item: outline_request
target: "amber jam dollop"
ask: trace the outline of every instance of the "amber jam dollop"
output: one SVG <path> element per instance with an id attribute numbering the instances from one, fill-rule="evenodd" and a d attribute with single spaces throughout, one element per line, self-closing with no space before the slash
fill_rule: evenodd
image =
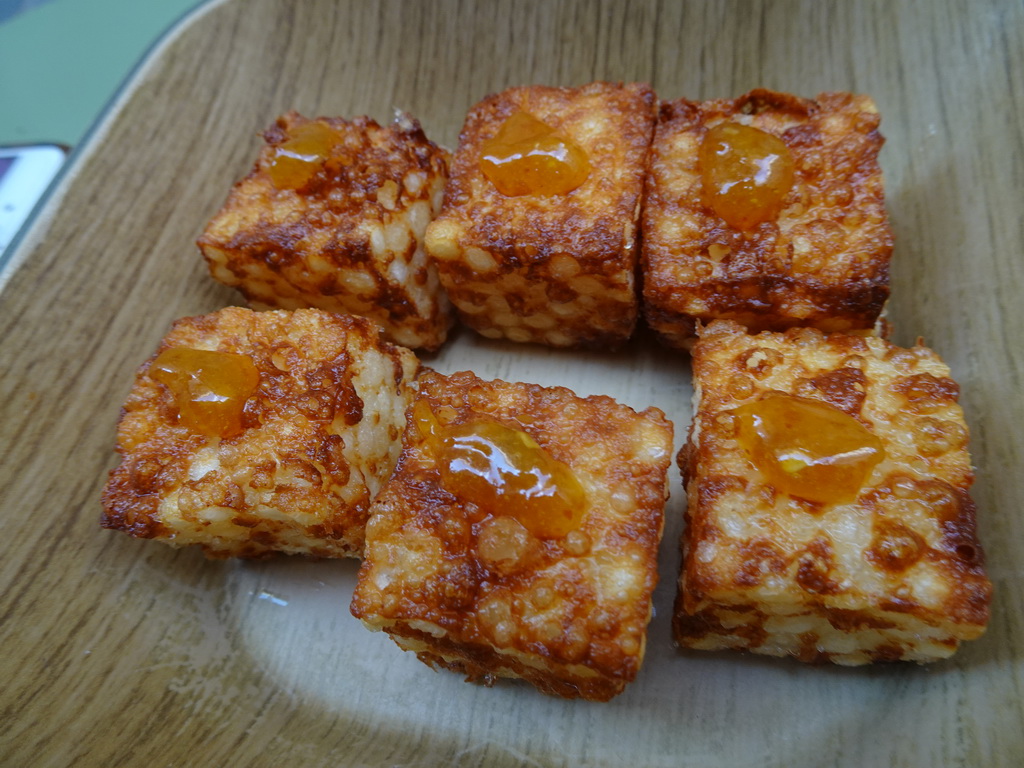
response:
<path id="1" fill-rule="evenodd" d="M 579 527 L 586 505 L 586 492 L 568 465 L 554 458 L 528 434 L 485 416 L 476 416 L 465 422 L 442 425 L 422 400 L 413 408 L 413 417 L 421 434 L 432 444 L 443 486 L 461 499 L 475 504 L 490 515 L 513 517 L 536 538 L 562 538 Z"/>
<path id="2" fill-rule="evenodd" d="M 734 409 L 738 424 L 738 441 L 776 489 L 787 494 L 820 503 L 845 503 L 855 499 L 871 471 L 885 457 L 882 441 L 852 416 L 824 402 L 776 393 Z"/>
<path id="3" fill-rule="evenodd" d="M 704 203 L 731 226 L 745 230 L 776 218 L 782 210 L 795 179 L 795 164 L 789 149 L 781 139 L 760 129 L 733 122 L 723 122 L 708 130 L 700 146 L 699 161 Z"/>
<path id="4" fill-rule="evenodd" d="M 340 134 L 328 125 L 319 121 L 312 121 L 298 126 L 292 130 L 290 138 L 274 147 L 268 170 L 269 175 L 275 187 L 282 189 L 299 189 L 310 181 L 321 168 L 335 146 L 341 141 Z"/>
<path id="5" fill-rule="evenodd" d="M 482 171 L 501 193 L 508 196 L 535 195 L 549 196 L 567 194 L 582 185 L 590 175 L 591 167 L 585 151 L 569 139 L 558 135 L 552 127 L 525 112 L 520 111 L 513 114 L 502 124 L 494 137 L 482 144 L 480 166 Z"/>
<path id="6" fill-rule="evenodd" d="M 245 355 L 180 347 L 167 348 L 157 356 L 150 368 L 151 377 L 166 386 L 174 396 L 179 415 L 179 423 L 192 431 L 211 437 L 229 437 L 241 432 L 243 411 L 246 402 L 256 391 L 260 378 L 258 370 L 251 358 Z"/>

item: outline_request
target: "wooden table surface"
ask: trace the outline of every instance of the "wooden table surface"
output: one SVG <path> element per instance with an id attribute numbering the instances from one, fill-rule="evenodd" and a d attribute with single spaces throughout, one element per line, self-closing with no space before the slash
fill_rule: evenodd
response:
<path id="1" fill-rule="evenodd" d="M 1012 766 L 1024 756 L 1023 354 L 1024 6 L 1021 2 L 459 2 L 228 0 L 206 6 L 179 24 L 138 68 L 111 109 L 75 154 L 56 192 L 3 264 L 0 324 L 0 762 L 6 765 L 797 766 Z M 574 85 L 597 79 L 649 81 L 663 98 L 734 96 L 758 85 L 810 96 L 829 89 L 871 93 L 881 108 L 889 212 L 897 237 L 889 315 L 900 343 L 922 336 L 951 364 L 971 427 L 979 524 L 996 593 L 989 632 L 945 663 L 842 669 L 736 655 L 680 653 L 671 646 L 668 626 L 684 497 L 674 479 L 646 665 L 625 694 L 604 705 L 554 700 L 516 683 L 484 689 L 426 668 L 381 635 L 366 632 L 347 612 L 356 562 L 207 562 L 201 555 L 99 529 L 99 495 L 113 456 L 114 426 L 134 368 L 148 356 L 174 317 L 215 310 L 240 298 L 209 280 L 193 240 L 255 155 L 258 132 L 282 111 L 388 119 L 396 106 L 418 115 L 430 137 L 452 147 L 466 109 L 489 92 L 527 83 Z M 580 354 L 482 341 L 463 331 L 429 365 L 609 394 L 635 407 L 658 405 L 675 421 L 678 446 L 689 422 L 689 361 L 641 338 L 619 355 Z"/>

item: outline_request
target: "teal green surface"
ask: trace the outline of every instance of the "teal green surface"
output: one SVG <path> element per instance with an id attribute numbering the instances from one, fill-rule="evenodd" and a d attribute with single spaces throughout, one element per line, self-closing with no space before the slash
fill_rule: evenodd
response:
<path id="1" fill-rule="evenodd" d="M 22 11 L 0 24 L 0 144 L 49 142 L 76 146 L 134 67 L 161 35 L 188 11 L 200 4 L 198 0 L 56 0 Z"/>

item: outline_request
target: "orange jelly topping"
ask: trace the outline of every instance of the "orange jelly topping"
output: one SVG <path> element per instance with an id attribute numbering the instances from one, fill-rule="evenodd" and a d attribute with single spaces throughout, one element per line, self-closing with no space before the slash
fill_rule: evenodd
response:
<path id="1" fill-rule="evenodd" d="M 567 465 L 551 456 L 528 434 L 485 417 L 478 417 L 463 423 L 441 426 L 422 400 L 414 409 L 413 416 L 421 432 L 434 446 L 443 486 L 461 499 L 476 504 L 491 515 L 512 517 L 537 538 L 560 538 L 579 527 L 586 504 L 586 494 L 578 480 Z"/>
<path id="2" fill-rule="evenodd" d="M 787 395 L 771 395 L 760 400 L 738 407 L 734 412 L 738 419 L 738 440 L 773 486 L 783 493 L 821 503 L 844 503 L 854 500 L 871 471 L 885 457 L 881 440 L 850 415 L 826 403 Z"/>
<path id="3" fill-rule="evenodd" d="M 268 171 L 274 186 L 280 189 L 299 189 L 314 177 L 329 156 L 333 147 L 340 142 L 341 137 L 333 128 L 319 121 L 312 121 L 295 127 L 290 138 L 274 148 Z"/>
<path id="4" fill-rule="evenodd" d="M 704 137 L 699 152 L 699 157 L 704 203 L 731 226 L 740 229 L 750 229 L 763 222 L 775 219 L 781 211 L 794 182 L 795 166 L 790 151 L 782 140 L 771 134 L 753 127 L 731 122 L 723 122 L 710 129 Z"/>
<path id="5" fill-rule="evenodd" d="M 591 167 L 585 151 L 568 139 L 557 135 L 552 127 L 522 111 L 512 114 L 501 126 L 497 134 L 482 144 L 480 165 L 483 173 L 501 193 L 508 196 L 533 195 L 549 196 L 567 194 L 582 185 L 590 175 Z"/>
<path id="6" fill-rule="evenodd" d="M 168 387 L 174 397 L 179 414 L 179 423 L 192 431 L 211 437 L 228 437 L 241 432 L 243 411 L 246 401 L 257 389 L 260 378 L 258 370 L 250 357 L 239 354 L 176 347 L 163 350 L 149 368 L 152 378 Z"/>

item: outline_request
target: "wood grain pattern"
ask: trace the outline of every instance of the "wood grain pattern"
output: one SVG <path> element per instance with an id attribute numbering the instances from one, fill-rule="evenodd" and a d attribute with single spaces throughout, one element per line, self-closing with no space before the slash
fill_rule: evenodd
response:
<path id="1" fill-rule="evenodd" d="M 1019 2 L 638 2 L 225 0 L 192 15 L 156 49 L 74 159 L 63 183 L 8 261 L 0 306 L 0 763 L 7 765 L 231 765 L 576 766 L 1017 765 L 1024 750 L 1024 532 L 1023 354 L 1017 334 L 1024 325 L 1021 191 L 1024 186 L 1024 6 Z M 466 108 L 490 91 L 528 82 L 575 85 L 593 79 L 648 80 L 664 98 L 730 96 L 760 85 L 810 96 L 824 90 L 856 90 L 878 100 L 888 141 L 882 156 L 896 241 L 890 316 L 904 344 L 921 335 L 944 355 L 960 382 L 973 438 L 980 526 L 997 592 L 990 631 L 946 664 L 844 670 L 728 655 L 681 655 L 670 646 L 668 627 L 683 498 L 675 480 L 646 666 L 635 684 L 607 706 L 561 702 L 512 684 L 486 690 L 428 670 L 347 615 L 355 562 L 221 563 L 98 529 L 99 493 L 111 465 L 114 423 L 131 376 L 174 318 L 238 302 L 237 295 L 210 282 L 192 241 L 254 156 L 257 132 L 287 108 L 312 114 L 389 116 L 395 106 L 419 115 L 430 137 L 453 146 Z M 675 420 L 680 444 L 688 424 L 689 362 L 641 338 L 622 355 L 581 355 L 486 342 L 462 333 L 429 363 L 437 367 L 610 394 L 636 407 L 659 405 Z"/>

